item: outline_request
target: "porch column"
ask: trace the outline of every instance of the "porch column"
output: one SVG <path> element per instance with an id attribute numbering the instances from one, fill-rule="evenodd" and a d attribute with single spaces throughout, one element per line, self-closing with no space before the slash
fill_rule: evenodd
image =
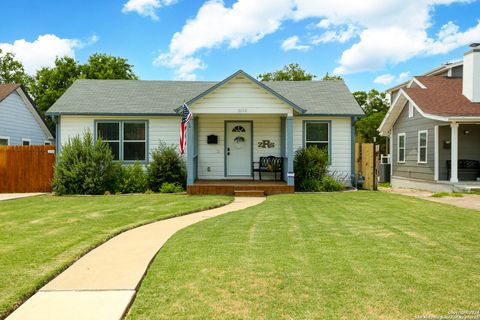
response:
<path id="1" fill-rule="evenodd" d="M 434 180 L 437 181 L 439 180 L 439 134 L 439 125 L 435 125 L 434 130 L 434 176 Z"/>
<path id="2" fill-rule="evenodd" d="M 450 182 L 454 182 L 454 183 L 459 181 L 458 178 L 458 130 L 459 124 L 454 122 L 450 123 L 451 129 L 451 169 Z"/>
<path id="3" fill-rule="evenodd" d="M 195 147 L 194 149 L 195 139 L 194 135 L 195 131 L 195 124 L 194 117 L 192 117 L 188 124 L 186 137 L 187 139 L 186 143 L 187 163 L 187 185 L 193 185 L 195 178 L 194 171 L 194 167 Z"/>
<path id="4" fill-rule="evenodd" d="M 287 164 L 287 184 L 290 186 L 294 186 L 294 176 L 293 159 L 294 155 L 293 148 L 293 116 L 288 116 L 286 120 L 287 142 L 286 148 Z"/>

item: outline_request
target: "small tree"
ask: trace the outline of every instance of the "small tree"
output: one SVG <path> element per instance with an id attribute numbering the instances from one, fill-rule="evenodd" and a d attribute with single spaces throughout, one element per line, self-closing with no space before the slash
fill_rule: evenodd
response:
<path id="1" fill-rule="evenodd" d="M 103 194 L 107 191 L 111 191 L 115 189 L 118 166 L 113 162 L 113 158 L 110 147 L 100 139 L 95 140 L 91 132 L 87 131 L 82 138 L 79 136 L 69 139 L 67 143 L 63 145 L 54 170 L 54 177 L 52 183 L 54 191 L 59 195 L 68 194 L 86 194 L 88 195 Z"/>
<path id="2" fill-rule="evenodd" d="M 152 151 L 151 156 L 151 160 L 147 170 L 148 174 L 148 182 L 151 190 L 158 192 L 163 184 L 164 183 L 177 183 L 182 186 L 186 186 L 186 165 L 184 159 L 179 155 L 175 146 L 169 146 L 164 143 L 160 143 L 159 147 Z"/>
<path id="3" fill-rule="evenodd" d="M 354 97 L 359 105 L 361 106 L 365 113 L 365 117 L 363 117 L 356 123 L 357 135 L 357 142 L 366 142 L 370 143 L 376 140 L 377 144 L 379 144 L 382 152 L 389 152 L 386 149 L 386 138 L 379 135 L 378 129 L 387 112 L 388 112 L 389 106 L 388 100 L 384 92 L 381 93 L 374 89 L 373 89 L 368 92 L 362 91 L 353 92 Z"/>

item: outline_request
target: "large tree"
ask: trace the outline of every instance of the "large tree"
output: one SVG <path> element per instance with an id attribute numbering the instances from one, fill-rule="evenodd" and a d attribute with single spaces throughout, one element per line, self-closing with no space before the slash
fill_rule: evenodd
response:
<path id="1" fill-rule="evenodd" d="M 133 70 L 133 65 L 128 64 L 127 59 L 104 54 L 95 53 L 90 56 L 87 63 L 82 66 L 82 74 L 84 78 L 89 79 L 113 79 L 134 80 L 138 79 Z"/>
<path id="2" fill-rule="evenodd" d="M 380 146 L 382 152 L 389 152 L 385 150 L 386 142 L 386 138 L 379 135 L 378 129 L 389 108 L 389 104 L 384 92 L 379 92 L 372 88 L 369 92 L 361 91 L 354 92 L 353 94 L 356 100 L 365 112 L 365 117 L 361 118 L 356 124 L 357 132 L 357 140 L 370 143 L 376 141 Z"/>
<path id="3" fill-rule="evenodd" d="M 78 79 L 122 79 L 126 80 L 139 79 L 133 70 L 133 65 L 128 64 L 126 59 L 105 54 L 100 54 L 96 53 L 91 55 L 86 63 L 82 65 L 74 59 L 69 57 L 57 58 L 54 67 L 50 68 L 45 67 L 37 71 L 30 89 L 35 102 L 43 114 L 45 113 L 62 94 Z"/>
<path id="4" fill-rule="evenodd" d="M 307 72 L 301 68 L 299 64 L 293 63 L 282 67 L 284 68 L 271 72 L 269 72 L 258 75 L 257 79 L 261 81 L 304 81 L 313 80 L 316 76 L 312 74 Z"/>
<path id="5" fill-rule="evenodd" d="M 51 68 L 44 67 L 37 71 L 30 89 L 30 93 L 33 97 L 36 104 L 42 113 L 45 113 L 56 100 L 72 85 L 75 80 L 80 78 L 82 74 L 81 71 L 81 67 L 74 58 L 67 57 L 62 58 L 57 58 L 55 61 L 55 66 Z"/>
<path id="6" fill-rule="evenodd" d="M 31 79 L 25 71 L 22 63 L 16 60 L 14 54 L 9 52 L 5 53 L 2 52 L 2 49 L 0 49 L 0 83 L 13 83 L 22 84 L 28 87 L 29 83 L 30 83 Z"/>

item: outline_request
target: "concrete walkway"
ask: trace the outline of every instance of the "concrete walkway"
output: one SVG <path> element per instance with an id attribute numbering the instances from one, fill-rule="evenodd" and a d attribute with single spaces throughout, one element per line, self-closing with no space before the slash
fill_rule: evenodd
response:
<path id="1" fill-rule="evenodd" d="M 0 201 L 17 199 L 21 198 L 37 196 L 45 194 L 46 193 L 0 193 Z"/>
<path id="2" fill-rule="evenodd" d="M 419 190 L 414 189 L 392 188 L 380 188 L 379 190 L 383 192 L 393 193 L 421 198 L 426 200 L 434 202 L 447 204 L 462 208 L 472 209 L 480 211 L 480 195 L 470 194 L 462 194 L 462 197 L 453 197 L 449 196 L 439 197 L 431 197 L 434 193 L 429 191 Z"/>
<path id="3" fill-rule="evenodd" d="M 7 318 L 8 320 L 27 319 L 47 320 L 66 319 L 72 320 L 79 319 L 96 320 L 121 319 L 133 299 L 141 281 L 150 263 L 164 243 L 176 232 L 181 229 L 200 221 L 226 213 L 243 209 L 262 203 L 266 198 L 259 198 L 241 197 L 234 200 L 231 204 L 218 208 L 156 222 L 127 231 L 113 238 L 85 255 L 29 299 Z"/>

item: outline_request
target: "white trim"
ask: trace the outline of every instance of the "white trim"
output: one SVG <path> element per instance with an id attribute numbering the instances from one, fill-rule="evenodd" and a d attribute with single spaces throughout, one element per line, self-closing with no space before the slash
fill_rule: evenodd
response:
<path id="1" fill-rule="evenodd" d="M 10 145 L 10 137 L 8 136 L 0 136 L 0 139 L 5 140 L 7 140 L 7 146 Z"/>
<path id="2" fill-rule="evenodd" d="M 28 146 L 31 146 L 32 144 L 32 140 L 27 138 L 22 138 L 22 146 L 26 146 L 24 144 L 24 142 L 28 142 L 29 143 Z"/>
<path id="3" fill-rule="evenodd" d="M 425 118 L 439 121 L 448 122 L 456 118 L 435 115 L 423 112 L 402 88 L 399 92 L 396 98 L 383 120 L 378 129 L 381 135 L 386 135 L 386 131 L 387 132 L 391 130 L 406 104 L 406 103 L 398 107 L 398 101 L 402 96 L 407 99 L 418 112 Z M 465 121 L 471 120 L 470 121 L 478 119 L 480 120 L 480 117 L 466 117 L 461 119 Z M 393 112 L 400 108 L 402 109 L 396 113 Z M 394 117 L 393 120 L 389 118 Z M 386 125 L 390 122 L 389 126 Z"/>
<path id="4" fill-rule="evenodd" d="M 410 88 L 413 83 L 417 84 L 420 88 L 425 89 L 426 89 L 426 86 L 422 84 L 419 80 L 414 77 L 413 79 L 412 77 L 412 79 L 407 86 L 407 88 Z"/>
<path id="5" fill-rule="evenodd" d="M 411 103 L 408 103 L 408 117 L 411 118 L 414 116 L 414 111 L 413 107 L 414 108 Z"/>
<path id="6" fill-rule="evenodd" d="M 406 155 L 406 133 L 398 133 L 397 136 L 397 163 L 405 163 Z M 404 137 L 403 152 L 404 157 L 403 160 L 400 160 L 400 137 L 402 136 Z"/>
<path id="7" fill-rule="evenodd" d="M 417 163 L 421 164 L 425 164 L 428 163 L 428 130 L 420 130 L 421 131 L 418 131 L 417 139 L 418 137 L 417 150 Z M 425 151 L 425 161 L 421 161 L 420 158 L 420 154 L 421 156 L 420 150 L 422 146 L 420 144 L 421 140 L 420 137 L 424 132 L 426 136 L 425 143 L 425 147 L 424 145 Z"/>
<path id="8" fill-rule="evenodd" d="M 52 145 L 52 142 L 48 140 L 44 140 L 44 146 L 48 145 Z"/>
<path id="9" fill-rule="evenodd" d="M 437 181 L 439 180 L 439 125 L 435 125 L 434 130 L 434 180 Z"/>

